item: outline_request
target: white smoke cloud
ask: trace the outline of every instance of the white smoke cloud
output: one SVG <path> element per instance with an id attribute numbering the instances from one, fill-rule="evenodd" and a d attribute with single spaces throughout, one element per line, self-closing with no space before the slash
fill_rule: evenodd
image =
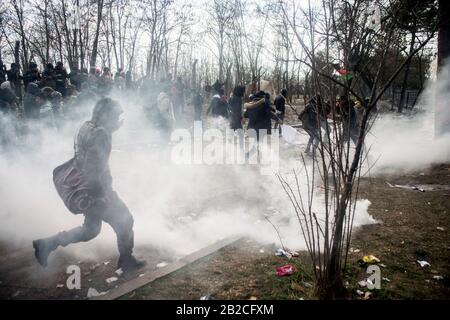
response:
<path id="1" fill-rule="evenodd" d="M 371 173 L 394 173 L 425 169 L 434 164 L 443 163 L 450 161 L 450 129 L 443 135 L 435 135 L 436 119 L 449 125 L 450 115 L 450 108 L 447 107 L 450 100 L 450 92 L 448 88 L 450 81 L 450 64 L 447 64 L 440 74 L 438 79 L 430 80 L 420 97 L 415 108 L 417 112 L 409 115 L 394 115 L 390 113 L 380 115 L 367 139 L 367 145 L 372 145 L 370 158 L 375 165 Z"/>
<path id="2" fill-rule="evenodd" d="M 225 237 L 234 235 L 251 237 L 262 242 L 279 243 L 275 229 L 264 219 L 265 213 L 278 228 L 286 246 L 298 249 L 306 249 L 295 212 L 275 175 L 262 175 L 257 167 L 245 165 L 174 165 L 167 158 L 168 152 L 161 149 L 158 135 L 155 130 L 146 120 L 141 106 L 134 97 L 119 98 L 124 108 L 125 125 L 113 136 L 113 149 L 110 161 L 113 178 L 113 186 L 132 212 L 135 220 L 135 242 L 137 246 L 148 245 L 160 248 L 178 256 L 192 252 Z M 46 128 L 37 129 L 38 125 L 30 127 L 31 141 L 19 148 L 0 155 L 0 221 L 0 240 L 21 241 L 31 246 L 31 240 L 52 235 L 60 231 L 80 225 L 83 220 L 83 215 L 72 215 L 64 206 L 57 194 L 52 181 L 52 169 L 72 157 L 74 137 L 83 121 L 87 119 L 89 113 L 84 113 L 84 118 L 70 121 L 59 131 Z M 371 160 L 381 155 L 373 172 L 383 172 L 387 169 L 404 168 L 419 168 L 438 161 L 448 160 L 448 139 L 433 140 L 433 114 L 428 111 L 431 104 L 427 98 L 419 103 L 426 112 L 411 118 L 386 116 L 379 117 L 367 144 L 373 144 Z M 104 225 L 101 235 L 90 243 L 77 244 L 65 249 L 75 251 L 83 256 L 92 255 L 105 247 L 112 249 L 117 245 L 112 229 Z M 294 146 L 281 143 L 280 171 L 288 177 L 291 169 L 299 167 L 298 156 L 307 141 L 307 135 L 299 134 L 301 145 Z M 355 226 L 376 222 L 367 212 L 370 201 L 362 199 L 356 205 Z M 324 204 L 322 193 L 318 189 L 315 193 L 314 204 L 319 217 Z M 432 95 L 432 85 L 425 96 Z M 304 176 L 300 176 L 301 183 L 305 186 Z"/>

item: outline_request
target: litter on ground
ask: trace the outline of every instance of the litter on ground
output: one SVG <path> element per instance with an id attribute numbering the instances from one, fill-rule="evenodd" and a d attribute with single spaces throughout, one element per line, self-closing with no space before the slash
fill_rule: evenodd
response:
<path id="1" fill-rule="evenodd" d="M 284 256 L 288 258 L 288 259 L 292 258 L 292 254 L 291 254 L 283 249 L 281 248 L 277 249 L 277 250 L 275 254 L 277 256 Z"/>
<path id="2" fill-rule="evenodd" d="M 289 276 L 293 274 L 296 270 L 294 266 L 289 264 L 281 267 L 277 267 L 276 270 L 276 274 L 278 277 Z"/>
<path id="3" fill-rule="evenodd" d="M 87 294 L 87 298 L 90 298 L 100 296 L 107 294 L 108 291 L 104 292 L 100 292 L 100 293 L 94 288 L 89 288 Z"/>
<path id="4" fill-rule="evenodd" d="M 116 281 L 119 279 L 116 277 L 109 277 L 111 278 L 107 278 L 106 281 L 107 283 L 111 283 Z"/>
<path id="5" fill-rule="evenodd" d="M 431 265 L 430 264 L 430 263 L 424 260 L 420 261 L 422 260 L 417 260 L 417 263 L 423 268 Z"/>
<path id="6" fill-rule="evenodd" d="M 156 265 L 157 268 L 162 268 L 168 265 L 168 263 L 164 262 L 162 262 Z"/>
<path id="7" fill-rule="evenodd" d="M 367 255 L 365 256 L 364 256 L 362 260 L 363 260 L 364 263 L 371 264 L 379 263 L 380 261 L 380 259 L 379 259 L 373 255 Z"/>

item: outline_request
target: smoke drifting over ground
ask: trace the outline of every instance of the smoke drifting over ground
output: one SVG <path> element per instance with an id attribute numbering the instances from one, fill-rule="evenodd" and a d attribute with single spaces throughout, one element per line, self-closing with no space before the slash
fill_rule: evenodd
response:
<path id="1" fill-rule="evenodd" d="M 124 109 L 125 124 L 113 137 L 113 149 L 110 161 L 114 187 L 135 217 L 135 245 L 149 245 L 181 255 L 194 251 L 225 237 L 234 235 L 249 236 L 263 242 L 279 243 L 275 230 L 263 217 L 267 216 L 278 227 L 286 246 L 298 249 L 305 249 L 297 218 L 280 184 L 274 175 L 262 175 L 256 166 L 236 165 L 174 165 L 167 158 L 167 150 L 162 150 L 157 133 L 148 123 L 140 106 L 131 99 L 120 99 Z M 52 180 L 52 170 L 58 165 L 72 157 L 74 136 L 82 122 L 90 117 L 93 104 L 88 106 L 80 119 L 67 121 L 66 125 L 58 131 L 35 124 L 29 127 L 30 135 L 26 144 L 15 150 L 4 152 L 0 155 L 0 192 L 1 212 L 0 237 L 2 241 L 22 242 L 31 247 L 31 240 L 49 235 L 80 225 L 83 220 L 83 215 L 72 215 L 65 207 L 55 191 Z M 433 140 L 434 116 L 430 110 L 432 105 L 427 97 L 420 104 L 425 112 L 410 118 L 387 115 L 379 117 L 368 142 L 373 144 L 371 162 L 381 155 L 373 172 L 383 172 L 400 168 L 420 168 L 437 161 L 449 160 L 449 139 Z M 111 228 L 104 223 L 101 235 L 90 244 L 75 244 L 65 250 L 75 250 L 86 256 L 105 246 L 115 248 L 116 240 Z M 302 147 L 280 143 L 280 171 L 287 174 L 293 168 L 298 168 L 298 153 Z M 375 222 L 367 213 L 369 201 L 361 199 L 356 206 L 355 226 Z M 317 190 L 314 201 L 317 208 L 323 207 L 322 195 Z M 433 86 L 427 90 L 425 97 L 432 96 Z M 300 135 L 302 143 L 306 144 L 307 135 Z M 441 96 L 447 102 L 449 97 Z"/>
<path id="2" fill-rule="evenodd" d="M 435 120 L 449 123 L 450 109 L 448 105 L 450 98 L 450 92 L 447 87 L 450 82 L 450 63 L 443 69 L 438 80 L 430 81 L 419 99 L 414 111 L 408 116 L 403 115 L 397 116 L 391 113 L 380 115 L 376 121 L 373 129 L 366 140 L 368 145 L 372 145 L 371 158 L 374 162 L 377 158 L 373 173 L 389 173 L 423 169 L 431 165 L 450 161 L 450 133 L 435 136 Z"/>

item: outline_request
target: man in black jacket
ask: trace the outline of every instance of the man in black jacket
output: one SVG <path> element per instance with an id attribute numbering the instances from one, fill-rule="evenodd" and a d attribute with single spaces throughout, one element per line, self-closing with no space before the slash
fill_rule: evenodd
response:
<path id="1" fill-rule="evenodd" d="M 206 115 L 210 114 L 214 117 L 220 117 L 229 118 L 229 108 L 225 93 L 223 88 L 219 88 L 216 92 L 217 92 L 212 98 L 208 109 L 207 110 Z"/>
<path id="2" fill-rule="evenodd" d="M 23 75 L 23 80 L 25 89 L 26 91 L 29 83 L 33 83 L 40 82 L 42 78 L 40 72 L 39 72 L 37 64 L 33 62 L 30 62 L 28 66 L 27 72 Z"/>
<path id="3" fill-rule="evenodd" d="M 121 123 L 119 119 L 122 109 L 117 102 L 109 98 L 103 98 L 96 103 L 91 120 L 84 123 L 79 131 L 76 144 L 75 159 L 76 166 L 81 170 L 84 184 L 88 185 L 92 191 L 93 203 L 86 211 L 83 225 L 70 230 L 61 232 L 51 237 L 33 241 L 36 258 L 43 267 L 47 266 L 47 259 L 50 253 L 59 246 L 66 246 L 72 243 L 85 242 L 95 238 L 100 232 L 103 220 L 111 225 L 117 236 L 117 243 L 120 256 L 118 266 L 125 272 L 145 266 L 145 261 L 137 260 L 132 254 L 134 245 L 133 218 L 126 205 L 112 188 L 112 179 L 108 163 L 111 150 L 112 138 L 112 133 L 121 127 Z"/>
<path id="4" fill-rule="evenodd" d="M 67 72 L 65 68 L 64 67 L 62 62 L 57 62 L 56 66 L 54 70 L 55 80 L 55 90 L 61 93 L 64 98 L 67 96 L 67 89 L 66 84 L 67 80 L 69 77 Z"/>
<path id="5" fill-rule="evenodd" d="M 235 130 L 240 129 L 242 129 L 242 99 L 245 92 L 245 87 L 243 86 L 236 86 L 233 91 L 233 94 L 229 101 L 230 124 L 231 129 Z"/>
<path id="6" fill-rule="evenodd" d="M 43 102 L 42 93 L 37 84 L 31 81 L 27 86 L 25 95 L 24 96 L 24 114 L 25 118 L 30 119 L 35 119 L 35 120 L 40 118 L 40 109 Z"/>
<path id="7" fill-rule="evenodd" d="M 10 68 L 11 69 L 7 71 L 7 77 L 8 79 L 14 87 L 15 94 L 20 100 L 21 98 L 21 91 L 22 93 L 21 82 L 22 77 L 20 74 L 20 69 L 16 63 L 12 63 Z"/>
<path id="8" fill-rule="evenodd" d="M 265 135 L 270 135 L 271 133 L 272 120 L 276 121 L 279 125 L 283 122 L 272 111 L 270 104 L 270 94 L 260 91 L 251 97 L 252 102 L 246 103 L 244 106 L 246 110 L 243 116 L 249 118 L 247 129 L 249 130 L 253 129 L 254 131 L 250 131 L 248 135 L 256 134 L 256 143 L 257 161 L 261 162 L 260 143 Z M 254 153 L 254 148 L 247 153 L 247 157 Z"/>
<path id="9" fill-rule="evenodd" d="M 244 105 L 246 109 L 245 115 L 249 120 L 247 129 L 252 129 L 256 130 L 258 141 L 259 139 L 260 130 L 265 130 L 266 133 L 270 135 L 271 133 L 271 120 L 273 120 L 280 124 L 283 122 L 276 114 L 272 112 L 270 105 L 270 94 L 260 91 L 254 95 L 252 99 L 253 101 Z"/>

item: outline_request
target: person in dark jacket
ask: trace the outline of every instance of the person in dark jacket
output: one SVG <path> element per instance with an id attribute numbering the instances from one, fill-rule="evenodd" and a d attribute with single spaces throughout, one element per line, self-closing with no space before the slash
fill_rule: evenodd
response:
<path id="1" fill-rule="evenodd" d="M 6 66 L 4 65 L 2 60 L 0 60 L 0 84 L 1 84 L 7 80 L 6 76 L 7 74 Z"/>
<path id="2" fill-rule="evenodd" d="M 39 72 L 37 64 L 33 62 L 30 62 L 26 73 L 23 75 L 23 79 L 25 88 L 27 88 L 29 83 L 33 83 L 40 82 L 42 78 L 40 72 Z"/>
<path id="3" fill-rule="evenodd" d="M 81 91 L 82 84 L 83 84 L 86 79 L 87 75 L 86 76 L 77 68 L 79 67 L 74 67 L 71 71 L 69 75 L 69 79 L 71 84 L 74 85 L 77 91 Z"/>
<path id="4" fill-rule="evenodd" d="M 133 218 L 126 205 L 112 188 L 112 179 L 108 163 L 111 150 L 112 138 L 112 133 L 121 127 L 120 116 L 122 109 L 119 103 L 109 98 L 103 98 L 97 102 L 90 121 L 86 121 L 80 129 L 76 140 L 75 161 L 77 167 L 81 170 L 84 184 L 90 186 L 92 196 L 94 200 L 84 214 L 85 218 L 83 225 L 70 230 L 61 232 L 53 236 L 33 241 L 33 245 L 38 262 L 46 268 L 49 254 L 59 246 L 66 246 L 72 243 L 85 242 L 95 238 L 100 232 L 103 220 L 111 225 L 117 236 L 117 243 L 120 256 L 117 266 L 126 272 L 145 266 L 145 261 L 136 260 L 132 253 L 134 245 Z"/>
<path id="5" fill-rule="evenodd" d="M 245 110 L 244 117 L 249 119 L 247 128 L 250 132 L 249 131 L 249 136 L 256 135 L 256 149 L 255 147 L 250 150 L 246 153 L 246 157 L 249 158 L 251 154 L 257 154 L 257 158 L 258 164 L 261 160 L 260 143 L 265 135 L 271 135 L 272 120 L 276 121 L 280 125 L 282 122 L 276 115 L 273 111 L 270 105 L 270 94 L 260 91 L 255 94 L 251 96 L 252 101 L 248 103 L 244 104 Z"/>
<path id="6" fill-rule="evenodd" d="M 245 87 L 243 86 L 236 86 L 233 91 L 233 94 L 229 101 L 230 126 L 232 130 L 242 129 L 242 103 L 243 103 L 242 99 L 244 95 L 245 91 Z"/>
<path id="7" fill-rule="evenodd" d="M 253 101 L 244 105 L 246 110 L 245 115 L 249 120 L 247 129 L 252 129 L 256 130 L 258 139 L 259 141 L 259 130 L 265 130 L 266 133 L 270 135 L 272 126 L 271 121 L 273 120 L 280 124 L 282 123 L 282 120 L 278 118 L 276 114 L 272 112 L 270 105 L 270 94 L 260 91 L 253 96 Z"/>
<path id="8" fill-rule="evenodd" d="M 288 95 L 288 93 L 287 89 L 283 88 L 280 92 L 280 94 L 275 98 L 274 102 L 275 108 L 277 112 L 277 117 L 278 115 L 279 119 L 283 121 L 284 120 L 286 104 L 286 100 Z M 281 127 L 280 129 L 280 135 L 281 133 Z"/>
<path id="9" fill-rule="evenodd" d="M 43 102 L 42 93 L 37 84 L 33 82 L 28 84 L 24 98 L 24 114 L 25 118 L 30 119 L 40 119 L 40 108 Z"/>
<path id="10" fill-rule="evenodd" d="M 227 100 L 225 95 L 224 94 L 224 89 L 220 88 L 214 96 L 212 97 L 209 108 L 208 108 L 206 113 L 207 115 L 211 114 L 214 117 L 221 117 L 228 118 L 229 116 L 229 112 L 228 114 L 229 109 Z"/>
<path id="11" fill-rule="evenodd" d="M 317 97 L 313 97 L 308 103 L 298 117 L 302 124 L 303 128 L 309 136 L 309 138 L 305 152 L 310 154 L 311 150 L 311 146 L 313 146 L 313 153 L 316 150 L 320 141 L 320 119 L 318 113 L 318 101 Z"/>
<path id="12" fill-rule="evenodd" d="M 346 142 L 350 140 L 355 144 L 357 143 L 358 135 L 357 115 L 354 106 L 354 102 L 347 97 L 349 96 L 341 96 L 339 100 L 338 108 L 341 116 L 343 128 L 343 137 L 342 142 Z"/>
<path id="13" fill-rule="evenodd" d="M 202 111 L 203 102 L 203 98 L 198 89 L 195 93 L 194 91 L 194 95 L 192 99 L 192 103 L 194 108 L 194 121 L 201 121 Z"/>
<path id="14" fill-rule="evenodd" d="M 67 89 L 66 84 L 69 77 L 67 72 L 63 65 L 63 63 L 59 61 L 57 63 L 54 71 L 55 75 L 55 90 L 61 93 L 64 99 L 67 95 Z"/>
<path id="15" fill-rule="evenodd" d="M 49 87 L 53 89 L 57 88 L 56 87 L 56 82 L 55 71 L 54 67 L 52 63 L 48 63 L 45 69 L 42 74 L 42 80 L 40 84 L 41 86 L 45 87 Z"/>
<path id="16" fill-rule="evenodd" d="M 13 86 L 10 81 L 4 81 L 0 86 L 0 113 L 9 114 L 14 114 L 17 110 L 17 98 L 13 90 Z"/>
<path id="17" fill-rule="evenodd" d="M 10 68 L 11 69 L 7 71 L 7 75 L 8 81 L 10 81 L 14 87 L 15 95 L 21 99 L 21 81 L 22 77 L 20 74 L 20 69 L 16 63 L 12 63 Z"/>

